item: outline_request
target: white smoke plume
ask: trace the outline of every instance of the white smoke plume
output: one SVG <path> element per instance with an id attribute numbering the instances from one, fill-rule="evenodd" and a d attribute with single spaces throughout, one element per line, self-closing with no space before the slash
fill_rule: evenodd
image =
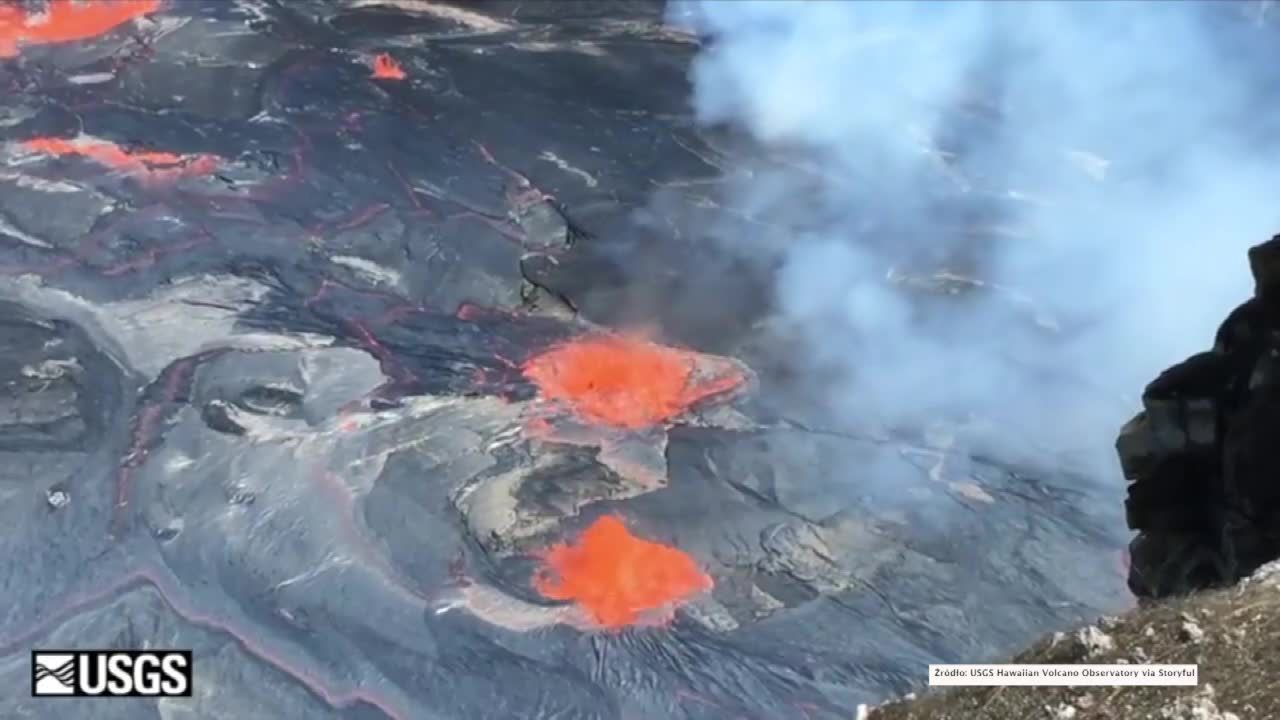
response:
<path id="1" fill-rule="evenodd" d="M 1280 163 L 1275 138 L 1280 82 L 1268 2 L 891 2 L 706 0 L 671 4 L 667 18 L 705 38 L 691 72 L 696 116 L 703 125 L 733 127 L 787 158 L 733 182 L 730 196 L 762 224 L 785 232 L 712 231 L 726 246 L 777 265 L 775 306 L 783 322 L 799 333 L 806 371 L 821 379 L 830 410 L 846 418 L 873 415 L 893 424 L 925 424 L 943 414 L 1002 418 L 1020 427 L 1033 444 L 1088 447 L 1114 476 L 1112 438 L 1136 407 L 1135 396 L 1161 369 L 1209 346 L 1218 322 L 1252 291 L 1244 250 L 1280 231 Z M 909 288 L 912 281 L 955 292 L 946 303 Z"/>

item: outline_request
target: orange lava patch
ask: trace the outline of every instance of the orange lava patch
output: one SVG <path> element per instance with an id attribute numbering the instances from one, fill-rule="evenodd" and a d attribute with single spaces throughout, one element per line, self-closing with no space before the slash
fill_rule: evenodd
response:
<path id="1" fill-rule="evenodd" d="M 99 36 L 122 24 L 155 11 L 160 7 L 160 0 L 99 0 L 88 2 L 81 0 L 49 0 L 45 12 L 34 12 L 18 5 L 0 4 L 0 57 L 15 57 L 22 45 L 50 44 L 76 41 Z"/>
<path id="2" fill-rule="evenodd" d="M 745 378 L 737 371 L 701 373 L 699 364 L 716 358 L 652 343 L 640 338 L 610 335 L 576 340 L 559 346 L 532 358 L 522 366 L 525 376 L 535 383 L 544 399 L 564 404 L 585 421 L 630 429 L 639 429 L 659 424 L 679 415 L 701 400 L 732 390 L 743 384 Z"/>
<path id="3" fill-rule="evenodd" d="M 87 138 L 69 139 L 50 137 L 43 137 L 26 141 L 21 145 L 28 150 L 55 156 L 82 156 L 113 169 L 150 180 L 165 181 L 181 177 L 212 174 L 217 168 L 218 160 L 215 156 L 204 154 L 184 155 L 162 152 L 130 151 L 108 141 Z"/>
<path id="4" fill-rule="evenodd" d="M 636 624 L 644 613 L 669 607 L 713 587 L 713 580 L 702 571 L 691 557 L 677 549 L 634 537 L 618 517 L 604 516 L 593 523 L 574 544 L 557 545 L 548 550 L 542 558 L 544 565 L 534 579 L 536 589 L 548 599 L 573 601 L 603 627 L 614 629 Z"/>
<path id="5" fill-rule="evenodd" d="M 403 80 L 408 76 L 400 64 L 392 57 L 388 54 L 384 53 L 376 56 L 374 60 L 372 77 L 378 79 Z"/>

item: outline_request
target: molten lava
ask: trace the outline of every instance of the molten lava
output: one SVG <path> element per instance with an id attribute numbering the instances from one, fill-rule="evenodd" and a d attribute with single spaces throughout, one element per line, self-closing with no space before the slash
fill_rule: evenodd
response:
<path id="1" fill-rule="evenodd" d="M 584 421 L 629 429 L 639 429 L 660 424 L 679 415 L 701 400 L 736 389 L 746 381 L 743 372 L 722 359 L 659 345 L 637 338 L 618 336 L 600 336 L 571 341 L 532 358 L 522 366 L 525 376 L 535 383 L 544 399 L 562 404 Z M 705 367 L 720 361 L 721 366 L 708 373 Z"/>
<path id="2" fill-rule="evenodd" d="M 400 64 L 392 57 L 388 54 L 384 53 L 376 56 L 374 61 L 372 77 L 378 79 L 403 80 L 408 76 Z"/>
<path id="3" fill-rule="evenodd" d="M 110 168 L 146 179 L 160 181 L 195 175 L 207 175 L 216 170 L 218 161 L 215 156 L 203 154 L 189 155 L 180 155 L 164 152 L 141 152 L 129 151 L 111 142 L 89 138 L 66 139 L 51 137 L 42 137 L 26 141 L 21 145 L 28 150 L 55 156 L 83 156 Z"/>
<path id="4" fill-rule="evenodd" d="M 37 13 L 20 6 L 0 3 L 0 58 L 17 56 L 21 45 L 61 43 L 97 37 L 120 25 L 157 10 L 160 6 L 160 0 L 98 0 L 91 2 L 76 0 L 49 0 L 44 12 Z"/>
<path id="5" fill-rule="evenodd" d="M 535 578 L 535 587 L 548 599 L 573 601 L 597 623 L 606 628 L 619 628 L 634 624 L 646 613 L 669 608 L 676 603 L 713 587 L 712 579 L 702 571 L 691 557 L 677 549 L 634 537 L 619 518 L 606 516 L 593 523 L 574 544 L 553 546 L 543 557 L 544 566 Z"/>

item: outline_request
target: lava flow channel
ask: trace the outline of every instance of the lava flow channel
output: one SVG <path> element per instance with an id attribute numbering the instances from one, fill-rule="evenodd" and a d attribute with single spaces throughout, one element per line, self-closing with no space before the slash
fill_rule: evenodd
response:
<path id="1" fill-rule="evenodd" d="M 167 152 L 131 151 L 111 142 L 85 136 L 72 139 L 49 137 L 36 138 L 22 142 L 22 147 L 29 151 L 58 157 L 80 156 L 117 171 L 151 182 L 165 182 L 183 177 L 208 175 L 217 170 L 218 158 L 212 155 L 200 154 L 181 155 Z"/>
<path id="2" fill-rule="evenodd" d="M 158 10 L 161 0 L 99 0 L 87 2 L 82 0 L 49 0 L 42 12 L 34 12 L 19 5 L 0 4 L 0 58 L 15 57 L 22 46 L 71 42 L 97 37 L 123 24 Z"/>
<path id="3" fill-rule="evenodd" d="M 633 536 L 620 519 L 612 516 L 598 518 L 574 543 L 553 546 L 541 557 L 543 565 L 533 579 L 536 589 L 548 599 L 572 601 L 596 623 L 606 629 L 616 629 L 640 623 L 671 610 L 677 604 L 713 587 L 713 581 L 690 556 L 675 548 Z"/>
<path id="4" fill-rule="evenodd" d="M 536 385 L 542 398 L 567 409 L 583 421 L 630 430 L 637 430 L 669 422 L 703 400 L 735 391 L 745 385 L 748 376 L 742 367 L 728 359 L 659 345 L 634 337 L 603 335 L 572 340 L 531 358 L 522 367 L 524 375 Z"/>

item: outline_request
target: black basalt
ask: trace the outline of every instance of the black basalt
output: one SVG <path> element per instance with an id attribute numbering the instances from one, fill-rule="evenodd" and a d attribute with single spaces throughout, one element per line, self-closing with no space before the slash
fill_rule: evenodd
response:
<path id="1" fill-rule="evenodd" d="M 1142 409 L 1120 432 L 1116 446 L 1129 487 L 1125 513 L 1130 528 L 1140 533 L 1131 546 L 1130 588 L 1141 597 L 1161 597 L 1234 582 L 1280 554 L 1280 454 L 1276 453 L 1275 429 L 1280 427 L 1280 235 L 1249 250 L 1248 259 L 1255 282 L 1255 295 L 1232 311 L 1219 328 L 1211 351 L 1199 353 L 1165 371 L 1145 389 Z"/>

